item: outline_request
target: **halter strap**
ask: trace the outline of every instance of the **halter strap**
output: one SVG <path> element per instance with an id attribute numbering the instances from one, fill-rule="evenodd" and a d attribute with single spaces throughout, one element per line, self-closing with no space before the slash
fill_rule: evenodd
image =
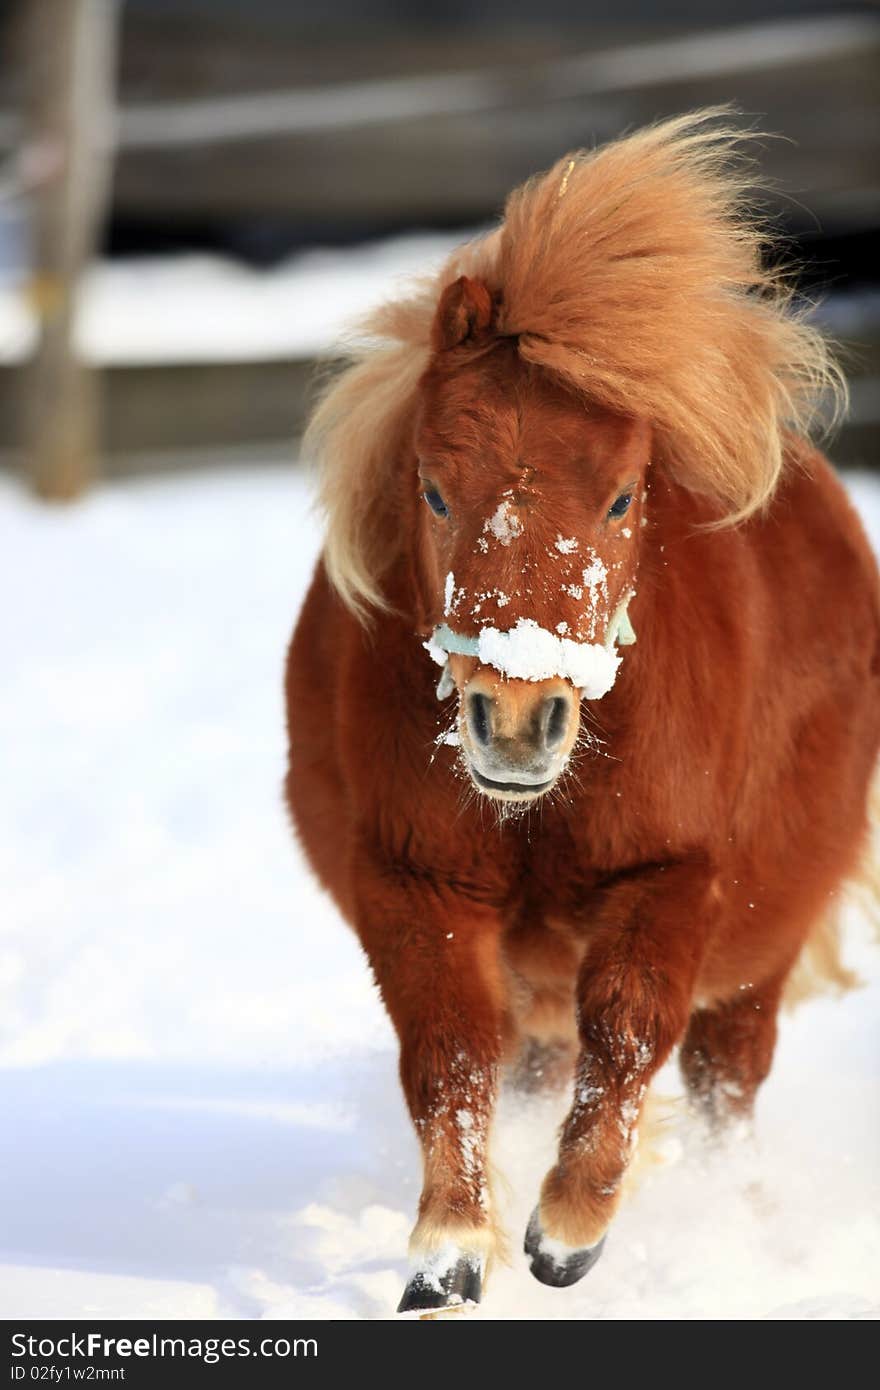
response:
<path id="1" fill-rule="evenodd" d="M 606 635 L 605 644 L 609 649 L 615 645 L 626 646 L 636 644 L 636 634 L 628 613 L 628 606 L 633 595 L 631 591 L 625 594 L 618 606 L 612 618 Z"/>
<path id="2" fill-rule="evenodd" d="M 435 627 L 432 640 L 433 644 L 449 654 L 456 654 L 466 656 L 477 656 L 479 649 L 479 640 L 478 636 L 469 637 L 455 632 L 445 623 Z"/>

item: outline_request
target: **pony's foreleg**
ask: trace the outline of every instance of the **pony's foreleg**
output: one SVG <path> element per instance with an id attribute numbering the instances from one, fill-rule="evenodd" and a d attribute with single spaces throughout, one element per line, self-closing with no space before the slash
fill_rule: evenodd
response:
<path id="1" fill-rule="evenodd" d="M 360 912 L 359 930 L 400 1042 L 400 1075 L 407 1103 L 421 1144 L 424 1170 L 418 1217 L 410 1242 L 411 1272 L 398 1312 L 425 1311 L 479 1301 L 483 1276 L 496 1244 L 489 1187 L 487 1146 L 501 1052 L 502 992 L 498 952 L 499 919 L 492 910 L 444 891 L 410 885 L 389 888 L 387 880 Z"/>
<path id="2" fill-rule="evenodd" d="M 607 1229 L 620 1200 L 622 1181 L 634 1144 L 643 1097 L 649 1083 L 683 1033 L 705 939 L 706 902 L 712 875 L 703 865 L 670 865 L 627 876 L 608 891 L 596 913 L 594 931 L 579 975 L 577 993 L 580 1042 L 573 1103 L 562 1129 L 557 1163 L 546 1176 L 538 1206 L 529 1225 L 525 1246 L 536 1279 L 560 1287 L 578 1281 L 598 1259 Z"/>
<path id="3" fill-rule="evenodd" d="M 758 1088 L 770 1071 L 776 1042 L 778 1009 L 785 978 L 785 973 L 759 985 L 744 984 L 736 998 L 710 1008 L 694 1010 L 681 1049 L 680 1066 L 692 1101 L 713 1128 L 719 1128 L 731 1120 L 750 1118 Z"/>

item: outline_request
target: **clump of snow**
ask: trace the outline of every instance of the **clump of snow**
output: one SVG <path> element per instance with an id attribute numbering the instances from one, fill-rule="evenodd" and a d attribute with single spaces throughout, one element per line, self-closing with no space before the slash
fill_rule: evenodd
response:
<path id="1" fill-rule="evenodd" d="M 451 1276 L 460 1262 L 464 1262 L 471 1270 L 482 1278 L 486 1259 L 481 1252 L 465 1251 L 452 1242 L 446 1242 L 436 1248 L 419 1252 L 413 1255 L 410 1266 L 410 1279 L 418 1282 L 430 1291 L 454 1304 L 464 1302 L 460 1294 L 453 1293 L 448 1295 L 444 1293 L 444 1284 Z"/>
<path id="2" fill-rule="evenodd" d="M 448 661 L 448 655 L 443 648 L 439 646 L 432 636 L 422 643 L 423 647 L 435 663 L 445 668 Z"/>
<path id="3" fill-rule="evenodd" d="M 492 516 L 485 521 L 482 532 L 491 532 L 502 546 L 509 546 L 512 540 L 520 536 L 523 529 L 521 520 L 508 499 L 504 498 L 499 504 Z"/>
<path id="4" fill-rule="evenodd" d="M 446 576 L 444 592 L 444 613 L 448 615 L 452 611 L 455 592 L 455 585 L 454 574 L 450 571 Z"/>
<path id="5" fill-rule="evenodd" d="M 598 643 L 580 643 L 547 631 L 533 620 L 523 618 L 509 631 L 503 632 L 491 627 L 481 629 L 478 640 L 479 659 L 511 678 L 538 681 L 558 676 L 568 680 L 581 691 L 585 699 L 598 699 L 605 695 L 613 686 L 621 659 L 615 652 Z"/>
<path id="6" fill-rule="evenodd" d="M 538 1243 L 539 1252 L 550 1259 L 558 1268 L 563 1268 L 568 1265 L 572 1258 L 578 1255 L 583 1255 L 585 1250 L 596 1247 L 573 1247 L 560 1240 L 553 1238 L 542 1230 Z"/>
<path id="7" fill-rule="evenodd" d="M 608 574 L 607 567 L 599 556 L 592 554 L 589 565 L 583 569 L 582 574 L 584 588 L 588 591 L 591 611 L 594 615 L 601 600 L 607 602 L 608 595 L 607 582 Z"/>
<path id="8" fill-rule="evenodd" d="M 578 547 L 578 542 L 576 538 L 564 538 L 560 533 L 557 537 L 554 543 L 556 550 L 565 555 L 574 553 Z"/>

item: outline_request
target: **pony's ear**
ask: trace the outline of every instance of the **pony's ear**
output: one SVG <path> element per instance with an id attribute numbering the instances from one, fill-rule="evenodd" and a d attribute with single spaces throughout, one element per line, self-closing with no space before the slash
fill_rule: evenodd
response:
<path id="1" fill-rule="evenodd" d="M 491 293 L 483 282 L 462 275 L 444 290 L 438 304 L 431 332 L 431 343 L 435 352 L 451 349 L 486 333 L 491 327 L 495 311 L 495 304 Z"/>

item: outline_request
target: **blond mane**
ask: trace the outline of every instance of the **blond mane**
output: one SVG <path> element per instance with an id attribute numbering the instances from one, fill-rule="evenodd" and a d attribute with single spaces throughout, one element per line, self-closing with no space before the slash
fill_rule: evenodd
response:
<path id="1" fill-rule="evenodd" d="M 681 485 L 716 499 L 726 524 L 738 523 L 767 504 L 783 470 L 786 430 L 807 434 L 822 404 L 833 417 L 846 400 L 843 380 L 820 333 L 794 307 L 786 278 L 763 261 L 768 241 L 748 206 L 756 185 L 751 163 L 742 157 L 743 134 L 729 123 L 729 111 L 710 109 L 658 124 L 598 149 L 567 156 L 510 195 L 501 228 L 457 251 L 433 280 L 374 314 L 362 325 L 371 341 L 328 390 L 309 423 L 304 446 L 321 469 L 321 497 L 327 520 L 325 559 L 330 577 L 345 601 L 362 615 L 369 605 L 385 606 L 379 582 L 395 555 L 385 522 L 396 469 L 410 429 L 419 378 L 428 362 L 431 324 L 442 289 L 463 273 L 483 281 L 500 299 L 497 332 L 517 338 L 521 357 L 557 375 L 594 402 L 653 421 L 658 460 Z"/>

